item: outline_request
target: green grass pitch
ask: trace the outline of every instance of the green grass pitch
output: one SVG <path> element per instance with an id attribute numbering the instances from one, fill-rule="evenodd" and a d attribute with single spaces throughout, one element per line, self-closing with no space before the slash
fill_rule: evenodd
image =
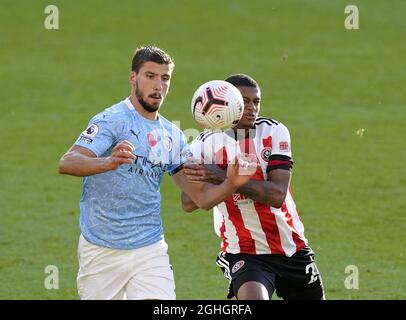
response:
<path id="1" fill-rule="evenodd" d="M 78 222 L 81 179 L 57 174 L 57 161 L 85 127 L 90 117 L 129 94 L 127 77 L 134 48 L 147 44 L 157 44 L 175 57 L 176 67 L 169 94 L 162 108 L 162 114 L 171 120 L 179 120 L 183 129 L 194 127 L 189 108 L 193 91 L 204 81 L 224 78 L 231 73 L 244 72 L 257 79 L 262 89 L 262 115 L 282 121 L 290 129 L 295 163 L 293 171 L 292 186 L 298 208 L 304 222 L 306 235 L 316 253 L 316 260 L 323 277 L 327 299 L 406 299 L 406 205 L 406 173 L 402 162 L 406 160 L 406 26 L 404 1 L 353 0 L 263 1 L 174 1 L 127 1 L 2 0 L 0 14 L 0 212 L 0 299 L 78 299 L 76 289 Z M 220 242 L 213 232 L 210 212 L 183 213 L 181 209 L 178 190 L 167 176 L 162 186 L 162 212 L 165 233 L 175 274 L 178 299 L 225 299 L 227 282 L 214 263 Z M 59 30 L 46 30 L 44 9 L 49 3 L 59 7 Z M 344 9 L 349 3 L 359 7 L 359 30 L 346 30 Z M 57 265 L 59 272 L 59 290 L 47 290 L 44 286 L 46 265 Z M 359 289 L 347 289 L 345 268 L 351 264 L 359 269 Z"/>

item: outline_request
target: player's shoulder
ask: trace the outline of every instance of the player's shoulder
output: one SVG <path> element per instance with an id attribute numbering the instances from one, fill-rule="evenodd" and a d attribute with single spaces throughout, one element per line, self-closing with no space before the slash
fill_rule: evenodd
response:
<path id="1" fill-rule="evenodd" d="M 160 114 L 159 113 L 159 118 L 163 127 L 167 130 L 165 131 L 173 132 L 171 133 L 177 134 L 182 132 L 183 133 L 182 131 L 177 125 L 170 121 Z"/>
<path id="2" fill-rule="evenodd" d="M 270 118 L 262 117 L 257 117 L 256 122 L 255 120 L 255 124 L 256 126 L 267 127 L 273 127 L 277 126 L 281 124 L 282 123 L 278 121 Z"/>
<path id="3" fill-rule="evenodd" d="M 277 131 L 288 131 L 288 128 L 281 122 L 274 119 L 272 119 L 264 117 L 258 117 L 255 122 L 255 126 L 257 130 L 270 131 L 274 132 Z"/>
<path id="4" fill-rule="evenodd" d="M 195 140 L 199 141 L 204 142 L 214 136 L 215 132 L 206 129 L 200 133 L 196 138 Z"/>
<path id="5" fill-rule="evenodd" d="M 114 122 L 121 121 L 129 116 L 130 112 L 129 108 L 126 104 L 125 101 L 121 101 L 111 106 L 106 108 L 101 112 L 97 114 L 93 117 L 93 120 L 102 120 L 110 122 Z"/>

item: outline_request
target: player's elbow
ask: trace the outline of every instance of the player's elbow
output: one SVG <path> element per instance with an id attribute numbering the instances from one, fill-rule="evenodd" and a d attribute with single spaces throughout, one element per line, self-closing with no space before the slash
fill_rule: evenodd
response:
<path id="1" fill-rule="evenodd" d="M 199 207 L 204 210 L 207 211 L 213 208 L 214 206 L 215 205 L 207 204 L 204 203 L 199 206 Z"/>
<path id="2" fill-rule="evenodd" d="M 58 172 L 61 174 L 76 175 L 75 172 L 75 167 L 71 160 L 71 154 L 69 153 L 65 153 L 61 158 L 58 165 Z"/>
<path id="3" fill-rule="evenodd" d="M 216 205 L 212 203 L 207 201 L 203 198 L 202 198 L 198 200 L 197 200 L 196 204 L 199 208 L 207 211 L 211 209 Z"/>
<path id="4" fill-rule="evenodd" d="M 58 170 L 59 174 L 67 174 L 68 172 L 68 168 L 66 164 L 66 160 L 64 159 L 64 155 L 60 160 L 58 166 Z"/>
<path id="5" fill-rule="evenodd" d="M 182 206 L 183 210 L 187 212 L 191 212 L 199 208 L 207 211 L 211 209 L 217 204 L 210 201 L 208 201 L 204 194 L 205 193 L 197 193 L 190 195 L 194 198 L 193 199 L 183 192 L 182 193 L 181 198 Z"/>
<path id="6" fill-rule="evenodd" d="M 199 208 L 198 207 L 195 203 L 186 193 L 182 191 L 181 195 L 181 199 L 182 209 L 186 212 L 192 212 Z"/>
<path id="7" fill-rule="evenodd" d="M 271 205 L 273 208 L 280 209 L 282 207 L 283 201 L 280 202 L 280 201 L 276 202 L 272 202 Z"/>
<path id="8" fill-rule="evenodd" d="M 182 202 L 182 207 L 183 211 L 184 211 L 189 213 L 194 211 L 198 208 L 193 204 L 189 204 Z"/>
<path id="9" fill-rule="evenodd" d="M 286 192 L 285 192 L 281 190 L 280 191 L 274 192 L 270 200 L 271 200 L 270 203 L 271 206 L 278 209 L 281 208 L 285 200 L 286 196 Z"/>

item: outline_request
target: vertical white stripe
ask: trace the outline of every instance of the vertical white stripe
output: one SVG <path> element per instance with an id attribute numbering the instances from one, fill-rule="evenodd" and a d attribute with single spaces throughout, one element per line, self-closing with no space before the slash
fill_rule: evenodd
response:
<path id="1" fill-rule="evenodd" d="M 230 253 L 238 253 L 240 252 L 239 241 L 236 230 L 232 222 L 230 221 L 228 213 L 227 208 L 224 202 L 223 202 L 217 205 L 218 210 L 223 214 L 223 216 L 225 227 L 224 236 L 227 238 L 228 246 L 226 251 Z"/>
<path id="2" fill-rule="evenodd" d="M 213 224 L 215 232 L 217 235 L 217 236 L 221 237 L 221 229 L 220 231 L 223 222 L 223 218 L 222 214 L 216 205 L 213 209 Z"/>
<path id="3" fill-rule="evenodd" d="M 251 199 L 246 199 L 244 204 L 239 202 L 238 207 L 240 209 L 243 221 L 245 226 L 250 232 L 252 237 L 255 242 L 256 254 L 272 254 L 270 249 L 264 232 L 261 225 L 258 214 L 255 208 L 254 203 Z"/>
<path id="4" fill-rule="evenodd" d="M 272 212 L 275 216 L 280 238 L 281 240 L 281 245 L 286 255 L 290 257 L 291 256 L 296 252 L 296 245 L 294 241 L 293 240 L 292 234 L 292 230 L 289 225 L 288 225 L 286 220 L 285 213 L 279 208 L 273 208 L 272 206 Z"/>

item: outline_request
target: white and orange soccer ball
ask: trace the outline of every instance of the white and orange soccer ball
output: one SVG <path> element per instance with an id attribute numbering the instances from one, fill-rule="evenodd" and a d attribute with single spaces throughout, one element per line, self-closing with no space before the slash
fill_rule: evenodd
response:
<path id="1" fill-rule="evenodd" d="M 204 128 L 215 130 L 226 130 L 235 126 L 239 121 L 243 113 L 244 105 L 243 98 L 239 90 L 233 85 L 225 81 L 219 80 L 214 80 L 205 83 L 196 90 L 193 96 L 191 104 L 191 109 L 193 117 L 198 124 Z"/>

